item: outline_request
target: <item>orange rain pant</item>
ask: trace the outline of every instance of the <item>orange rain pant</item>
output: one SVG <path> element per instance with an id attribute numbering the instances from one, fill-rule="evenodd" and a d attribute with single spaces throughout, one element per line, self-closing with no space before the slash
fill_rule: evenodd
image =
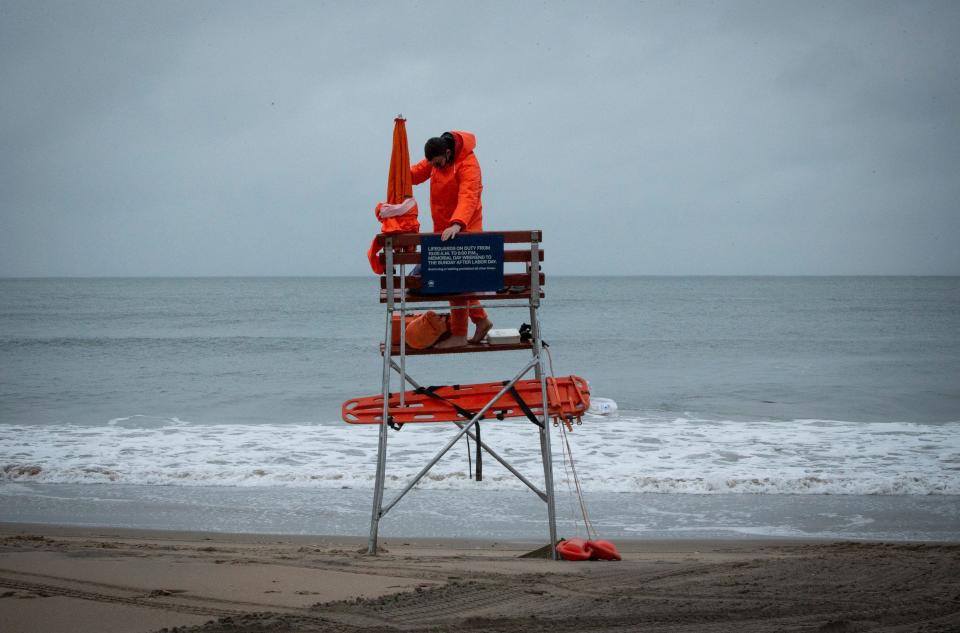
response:
<path id="1" fill-rule="evenodd" d="M 477 323 L 487 318 L 487 314 L 477 300 L 451 300 L 450 330 L 451 336 L 466 336 L 468 333 L 468 315 L 471 322 Z M 467 305 L 472 306 L 464 309 L 454 309 L 458 306 L 465 306 Z"/>

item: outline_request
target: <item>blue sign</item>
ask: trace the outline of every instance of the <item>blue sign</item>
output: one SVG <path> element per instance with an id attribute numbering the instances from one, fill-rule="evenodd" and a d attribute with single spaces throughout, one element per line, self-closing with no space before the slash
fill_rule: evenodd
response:
<path id="1" fill-rule="evenodd" d="M 422 236 L 421 241 L 421 294 L 444 294 L 466 292 L 495 291 L 503 289 L 504 259 L 504 244 L 503 235 L 461 233 L 451 239 L 442 242 L 439 236 Z"/>

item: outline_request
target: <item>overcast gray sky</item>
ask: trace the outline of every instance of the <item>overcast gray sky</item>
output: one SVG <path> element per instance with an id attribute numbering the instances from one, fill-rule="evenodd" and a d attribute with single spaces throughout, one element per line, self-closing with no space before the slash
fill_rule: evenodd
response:
<path id="1" fill-rule="evenodd" d="M 367 275 L 365 250 L 378 227 L 371 210 L 385 194 L 394 115 L 405 114 L 413 160 L 419 159 L 425 139 L 452 128 L 475 132 L 484 180 L 484 216 L 487 230 L 543 228 L 548 271 L 557 274 L 960 274 L 960 3 L 952 2 L 363 2 L 0 2 L 0 276 L 201 275 Z M 430 229 L 428 184 L 415 188 L 425 229 Z"/>

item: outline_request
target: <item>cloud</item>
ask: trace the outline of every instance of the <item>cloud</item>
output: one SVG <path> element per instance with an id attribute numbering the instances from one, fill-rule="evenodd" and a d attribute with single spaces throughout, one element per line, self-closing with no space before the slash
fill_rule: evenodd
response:
<path id="1" fill-rule="evenodd" d="M 485 225 L 491 229 L 544 228 L 549 271 L 555 274 L 960 274 L 960 253 L 944 236 L 960 234 L 957 116 L 960 112 L 957 30 L 960 10 L 950 3 L 725 3 L 709 4 L 563 3 L 201 3 L 0 3 L 0 76 L 6 95 L 0 104 L 0 275 L 366 275 L 364 251 L 377 227 L 371 209 L 384 196 L 393 116 L 404 113 L 415 158 L 426 138 L 451 128 L 475 131 L 484 178 Z M 428 228 L 428 186 L 416 190 Z"/>

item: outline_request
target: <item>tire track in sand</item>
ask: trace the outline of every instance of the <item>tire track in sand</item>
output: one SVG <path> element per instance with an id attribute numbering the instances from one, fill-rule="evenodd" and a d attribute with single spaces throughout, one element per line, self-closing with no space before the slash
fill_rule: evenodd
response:
<path id="1" fill-rule="evenodd" d="M 239 615 L 244 611 L 202 606 L 156 599 L 140 596 L 124 596 L 72 588 L 50 584 L 37 583 L 0 576 L 0 587 L 34 593 L 42 597 L 59 596 L 99 602 L 122 604 L 130 606 L 146 607 L 187 614 L 220 617 Z"/>

